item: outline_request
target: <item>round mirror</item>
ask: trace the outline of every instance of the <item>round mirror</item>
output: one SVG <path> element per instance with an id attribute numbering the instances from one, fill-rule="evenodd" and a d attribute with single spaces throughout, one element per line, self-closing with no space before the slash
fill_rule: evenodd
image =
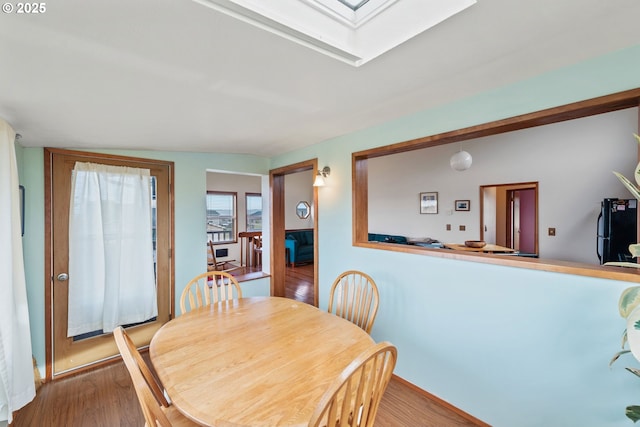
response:
<path id="1" fill-rule="evenodd" d="M 310 215 L 310 205 L 305 201 L 301 201 L 297 204 L 296 208 L 296 212 L 297 216 L 301 219 L 305 219 L 309 217 Z"/>

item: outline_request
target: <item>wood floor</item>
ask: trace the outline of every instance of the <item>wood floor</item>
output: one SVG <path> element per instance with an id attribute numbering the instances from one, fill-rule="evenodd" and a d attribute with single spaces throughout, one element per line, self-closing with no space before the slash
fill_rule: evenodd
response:
<path id="1" fill-rule="evenodd" d="M 287 267 L 285 277 L 285 296 L 292 299 L 314 305 L 314 264 L 305 264 L 294 267 Z"/>
<path id="2" fill-rule="evenodd" d="M 34 400 L 16 413 L 12 427 L 139 427 L 144 426 L 144 419 L 130 377 L 121 360 L 90 371 L 44 384 L 39 390 Z M 383 398 L 375 423 L 376 427 L 445 427 L 468 426 L 487 426 L 482 423 L 456 411 L 436 399 L 431 399 L 397 378 L 393 378 Z"/>
<path id="3" fill-rule="evenodd" d="M 303 264 L 295 267 L 287 266 L 285 277 L 285 296 L 292 299 L 314 305 L 314 264 Z M 266 277 L 259 267 L 251 267 L 241 266 L 229 272 L 240 282 L 259 278 Z"/>

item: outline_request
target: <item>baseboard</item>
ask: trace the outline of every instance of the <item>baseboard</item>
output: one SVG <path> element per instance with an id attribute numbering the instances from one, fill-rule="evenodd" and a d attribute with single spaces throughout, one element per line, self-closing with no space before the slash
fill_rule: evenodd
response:
<path id="1" fill-rule="evenodd" d="M 449 410 L 457 414 L 461 417 L 471 422 L 475 425 L 479 427 L 491 427 L 490 425 L 465 412 L 436 396 L 432 394 L 410 382 L 394 374 L 393 373 L 393 378 L 407 387 L 419 394 L 443 407 L 445 407 Z"/>

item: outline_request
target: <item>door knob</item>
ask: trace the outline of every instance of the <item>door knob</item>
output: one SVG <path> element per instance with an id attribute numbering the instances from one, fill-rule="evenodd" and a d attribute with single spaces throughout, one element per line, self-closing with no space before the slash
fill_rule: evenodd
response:
<path id="1" fill-rule="evenodd" d="M 67 281 L 69 277 L 67 273 L 61 273 L 57 276 L 57 280 L 60 281 Z"/>

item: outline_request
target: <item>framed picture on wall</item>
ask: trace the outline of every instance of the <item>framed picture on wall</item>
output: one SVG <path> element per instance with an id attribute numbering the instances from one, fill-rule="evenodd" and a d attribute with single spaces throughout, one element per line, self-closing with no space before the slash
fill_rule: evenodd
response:
<path id="1" fill-rule="evenodd" d="M 420 214 L 438 214 L 438 192 L 421 192 L 420 195 Z"/>
<path id="2" fill-rule="evenodd" d="M 470 211 L 470 200 L 455 200 L 455 210 L 458 211 Z"/>

